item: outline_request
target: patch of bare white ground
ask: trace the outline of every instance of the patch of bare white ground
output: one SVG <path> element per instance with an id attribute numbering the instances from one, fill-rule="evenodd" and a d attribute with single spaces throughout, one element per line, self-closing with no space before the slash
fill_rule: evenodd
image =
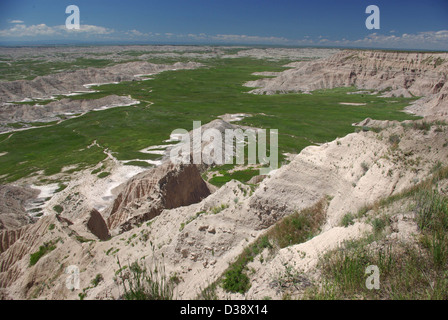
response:
<path id="1" fill-rule="evenodd" d="M 140 101 L 134 99 L 129 95 L 130 96 L 126 96 L 131 100 L 129 103 L 125 104 L 122 103 L 108 104 L 95 109 L 92 110 L 94 111 L 100 111 L 105 110 L 110 108 L 121 107 L 131 106 L 140 104 Z"/>
<path id="2" fill-rule="evenodd" d="M 49 213 L 48 212 L 45 208 L 49 198 L 51 198 L 59 187 L 59 183 L 52 183 L 54 184 L 44 185 L 36 185 L 32 184 L 31 183 L 30 188 L 39 190 L 40 192 L 37 197 L 28 203 L 26 204 L 25 208 L 27 212 L 33 212 L 37 209 L 41 209 L 44 215 Z M 31 216 L 34 213 L 30 213 Z"/>
<path id="3" fill-rule="evenodd" d="M 88 211 L 94 208 L 100 212 L 109 205 L 110 205 L 115 197 L 119 192 L 119 186 L 146 169 L 138 166 L 125 165 L 120 162 L 116 162 L 110 159 L 107 159 L 96 166 L 96 168 L 100 168 L 104 165 L 105 167 L 104 172 L 109 172 L 110 174 L 103 178 L 99 178 L 97 174 L 90 173 L 95 169 L 91 168 L 72 174 L 66 188 L 62 191 L 55 194 L 51 194 L 52 198 L 44 204 L 44 214 L 54 214 L 53 207 L 56 205 L 61 205 L 66 209 L 73 207 L 78 207 L 73 213 L 64 209 L 63 215 L 69 218 L 77 218 L 72 214 L 76 214 L 81 211 L 78 205 Z M 66 207 L 68 197 L 74 198 Z"/>
<path id="4" fill-rule="evenodd" d="M 136 160 L 120 161 L 115 158 L 110 150 L 104 148 L 95 141 L 87 148 L 95 146 L 102 148 L 107 157 L 104 161 L 100 162 L 97 166 L 71 174 L 69 183 L 65 182 L 66 188 L 62 191 L 55 194 L 55 191 L 59 188 L 59 183 L 43 186 L 38 186 L 32 185 L 31 187 L 36 188 L 43 191 L 39 197 L 35 200 L 35 204 L 26 209 L 31 210 L 37 208 L 43 209 L 44 215 L 55 214 L 52 208 L 56 205 L 62 205 L 65 209 L 68 198 L 73 198 L 73 202 L 87 210 L 94 208 L 101 212 L 105 208 L 110 205 L 115 197 L 120 192 L 118 187 L 130 179 L 137 174 L 148 169 L 142 167 L 124 164 L 130 161 L 143 161 L 155 165 L 159 165 L 161 161 L 144 160 Z M 92 174 L 92 170 L 100 169 L 104 172 L 109 172 L 108 176 L 101 178 L 96 174 Z M 71 212 L 64 210 L 64 214 L 72 219 Z M 75 207 L 74 203 L 70 203 L 67 207 Z M 82 210 L 73 210 L 78 213 Z M 64 179 L 63 172 L 60 177 Z M 67 171 L 65 167 L 62 172 Z"/>
<path id="5" fill-rule="evenodd" d="M 261 76 L 267 76 L 265 77 L 274 76 L 278 76 L 282 73 L 280 72 L 256 72 L 252 73 L 252 75 Z"/>
<path id="6" fill-rule="evenodd" d="M 184 135 L 182 134 L 171 134 L 169 139 L 162 141 L 165 142 L 176 142 L 181 141 Z"/>
<path id="7" fill-rule="evenodd" d="M 145 148 L 138 151 L 143 153 L 150 154 L 163 155 L 165 152 L 166 148 L 170 147 L 172 145 L 156 145 L 158 146 L 153 146 Z"/>
<path id="8" fill-rule="evenodd" d="M 247 117 L 249 117 L 252 115 L 248 114 L 242 113 L 239 113 L 235 114 L 225 114 L 217 117 L 224 121 L 229 122 L 235 122 L 240 121 Z"/>
<path id="9" fill-rule="evenodd" d="M 341 105 L 357 106 L 364 106 L 367 104 L 365 103 L 355 103 L 343 102 L 338 103 Z"/>
<path id="10" fill-rule="evenodd" d="M 148 164 L 158 166 L 162 164 L 162 160 L 158 160 L 144 159 L 140 159 L 136 158 L 138 159 L 129 160 L 125 160 L 121 161 L 124 165 L 125 164 L 136 161 L 139 162 L 146 162 Z"/>
<path id="11" fill-rule="evenodd" d="M 145 168 L 134 166 L 128 166 L 118 165 L 111 168 L 110 175 L 105 178 L 99 178 L 93 175 L 90 175 L 91 180 L 87 178 L 86 184 L 81 184 L 84 194 L 89 194 L 90 198 L 91 206 L 101 212 L 104 209 L 110 204 L 116 195 L 114 190 L 122 184 L 130 179 L 137 174 L 145 170 Z"/>
<path id="12" fill-rule="evenodd" d="M 93 86 L 97 86 L 111 84 L 119 84 L 119 82 L 107 82 L 103 83 L 95 83 L 85 84 L 83 85 L 84 87 L 89 89 L 90 88 Z"/>
<path id="13" fill-rule="evenodd" d="M 347 92 L 348 95 L 358 94 L 369 95 L 375 95 L 379 93 L 377 91 L 373 92 L 362 90 L 358 90 L 360 91 L 351 92 Z"/>
<path id="14" fill-rule="evenodd" d="M 53 206 L 60 205 L 66 202 L 67 197 L 72 197 L 75 193 L 80 204 L 82 201 L 82 208 L 89 209 L 95 208 L 100 212 L 112 203 L 113 200 L 119 192 L 119 186 L 126 182 L 139 173 L 147 170 L 147 168 L 126 164 L 134 161 L 145 162 L 151 165 L 156 166 L 162 164 L 162 160 L 139 159 L 125 160 L 117 160 L 111 151 L 103 147 L 95 141 L 86 148 L 97 147 L 102 148 L 107 157 L 107 159 L 96 166 L 79 172 L 71 174 L 69 182 L 64 190 L 56 194 L 54 193 L 59 187 L 59 183 L 43 186 L 37 186 L 33 184 L 31 187 L 41 190 L 41 195 L 31 203 L 27 208 L 28 211 L 39 208 L 43 211 L 44 215 L 54 214 Z M 143 153 L 162 155 L 166 152 L 166 148 L 173 145 L 154 145 L 139 151 Z M 110 173 L 107 177 L 99 178 L 97 174 L 92 174 L 91 171 L 104 167 L 101 171 Z M 179 141 L 179 135 L 171 135 L 169 141 Z M 71 217 L 71 213 L 64 211 L 64 215 Z M 69 168 L 63 168 L 63 172 Z"/>
<path id="15" fill-rule="evenodd" d="M 70 93 L 64 94 L 61 95 L 66 96 L 75 96 L 84 94 L 89 93 L 94 93 L 99 91 L 94 90 L 90 90 L 88 91 L 78 91 Z"/>

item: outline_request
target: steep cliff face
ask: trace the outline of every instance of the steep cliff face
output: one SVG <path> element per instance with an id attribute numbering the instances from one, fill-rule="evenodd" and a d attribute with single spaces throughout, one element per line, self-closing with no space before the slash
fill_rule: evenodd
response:
<path id="1" fill-rule="evenodd" d="M 77 256 L 76 261 L 73 259 L 73 264 L 81 263 L 86 256 L 85 247 L 89 246 L 90 241 L 86 242 L 70 227 L 74 224 L 65 218 L 55 215 L 42 217 L 35 223 L 16 230 L 21 236 L 4 251 L 0 253 L 0 299 L 35 299 L 44 286 L 48 286 L 56 278 L 60 278 L 50 290 L 54 292 L 53 299 L 59 299 L 63 297 L 61 289 L 66 289 L 64 269 L 70 262 L 64 260 L 71 256 Z"/>
<path id="2" fill-rule="evenodd" d="M 38 195 L 39 191 L 37 190 L 9 185 L 0 185 L 0 230 L 9 229 L 16 229 L 28 224 L 34 220 L 27 214 L 24 206 L 27 201 L 34 198 Z"/>
<path id="3" fill-rule="evenodd" d="M 22 227 L 24 228 L 20 228 L 11 230 L 4 230 L 0 231 L 0 253 L 4 252 L 5 251 L 19 239 L 22 235 L 26 233 L 27 229 L 27 227 Z"/>
<path id="4" fill-rule="evenodd" d="M 127 230 L 134 224 L 142 222 L 151 219 L 160 214 L 163 209 L 170 209 L 188 205 L 198 202 L 209 195 L 210 192 L 206 184 L 202 179 L 196 165 L 175 165 L 170 162 L 166 163 L 154 169 L 139 174 L 130 180 L 126 185 L 123 191 L 118 195 L 113 203 L 103 214 L 107 219 L 107 224 L 110 230 L 118 228 L 122 231 Z"/>
<path id="5" fill-rule="evenodd" d="M 99 212 L 97 210 L 93 209 L 90 213 L 86 223 L 86 225 L 89 231 L 100 239 L 104 241 L 109 239 L 110 237 L 109 231 L 105 222 L 103 218 Z"/>
<path id="6" fill-rule="evenodd" d="M 0 288 L 4 288 L 14 282 L 20 275 L 22 271 L 22 267 L 18 264 L 23 258 L 28 256 L 32 252 L 37 250 L 37 249 L 44 241 L 43 236 L 48 229 L 50 224 L 57 220 L 54 216 L 50 219 L 42 219 L 32 225 L 24 227 L 14 231 L 15 238 L 11 239 L 14 235 L 10 232 L 5 232 L 2 236 L 2 240 L 9 236 L 11 240 L 16 240 L 13 242 L 2 241 L 2 251 L 0 254 Z M 24 263 L 28 262 L 29 261 L 24 261 Z"/>
<path id="7" fill-rule="evenodd" d="M 353 86 L 363 89 L 384 90 L 386 96 L 402 96 L 409 97 L 414 96 L 426 97 L 409 110 L 424 116 L 430 115 L 447 116 L 448 87 L 446 83 L 448 75 L 448 53 L 409 53 L 397 52 L 344 50 L 328 58 L 311 62 L 298 62 L 287 65 L 293 68 L 280 73 L 276 78 L 263 79 L 247 82 L 246 86 L 258 88 L 250 92 L 257 94 L 270 94 L 286 92 L 307 92 L 319 89 Z"/>

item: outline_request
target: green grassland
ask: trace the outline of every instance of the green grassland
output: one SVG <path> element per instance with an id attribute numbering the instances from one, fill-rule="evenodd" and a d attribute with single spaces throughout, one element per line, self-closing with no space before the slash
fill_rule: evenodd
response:
<path id="1" fill-rule="evenodd" d="M 118 63 L 111 60 L 103 59 L 77 58 L 74 62 L 56 61 L 51 62 L 41 61 L 37 61 L 33 59 L 22 59 L 15 61 L 11 60 L 9 61 L 0 57 L 0 81 L 27 80 L 31 80 L 37 77 L 64 71 L 71 71 L 91 67 L 99 68 L 109 66 Z"/>
<path id="2" fill-rule="evenodd" d="M 280 164 L 283 160 L 281 153 L 287 152 L 297 153 L 309 144 L 330 141 L 354 131 L 352 124 L 367 118 L 397 120 L 413 119 L 414 117 L 400 111 L 413 99 L 397 98 L 383 98 L 378 95 L 347 94 L 357 88 L 342 88 L 315 91 L 311 94 L 254 95 L 246 93 L 251 89 L 243 86 L 246 81 L 258 79 L 252 72 L 285 70 L 283 66 L 287 61 L 272 61 L 244 58 L 230 59 L 213 59 L 202 61 L 206 66 L 195 70 L 183 70 L 163 72 L 146 81 L 134 81 L 93 87 L 97 92 L 70 97 L 74 99 L 97 99 L 111 94 L 128 95 L 142 102 L 138 105 L 91 112 L 79 117 L 63 121 L 56 125 L 0 135 L 0 153 L 8 152 L 0 158 L 0 183 L 11 182 L 43 170 L 46 175 L 58 174 L 64 166 L 75 165 L 80 169 L 95 165 L 106 157 L 102 148 L 96 147 L 87 148 L 95 139 L 101 147 L 110 149 L 119 160 L 153 159 L 157 156 L 137 152 L 142 148 L 163 143 L 174 129 L 181 128 L 191 131 L 193 119 L 204 124 L 226 113 L 249 113 L 254 116 L 243 119 L 239 124 L 265 128 L 279 129 L 279 142 Z M 339 105 L 339 102 L 368 103 L 364 106 Z M 250 177 L 254 174 L 246 172 L 241 176 Z"/>

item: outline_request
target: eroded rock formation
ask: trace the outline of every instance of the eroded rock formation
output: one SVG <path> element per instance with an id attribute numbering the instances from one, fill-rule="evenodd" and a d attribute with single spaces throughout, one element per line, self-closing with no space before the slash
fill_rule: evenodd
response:
<path id="1" fill-rule="evenodd" d="M 276 77 L 247 82 L 246 86 L 257 87 L 250 92 L 258 94 L 272 94 L 286 92 L 308 92 L 319 89 L 354 86 L 360 89 L 371 89 L 384 92 L 385 96 L 424 97 L 407 109 L 421 116 L 434 115 L 447 117 L 448 89 L 447 81 L 448 73 L 448 53 L 426 53 L 418 52 L 412 53 L 377 51 L 345 50 L 334 55 L 329 58 L 312 61 L 295 62 L 288 65 L 291 69 L 282 72 Z"/>
<path id="2" fill-rule="evenodd" d="M 33 199 L 38 195 L 39 191 L 33 189 L 8 185 L 0 185 L 0 230 L 9 229 L 17 229 L 32 222 L 34 220 L 26 213 L 25 206 L 26 201 Z"/>
<path id="3" fill-rule="evenodd" d="M 198 68 L 201 64 L 193 62 L 183 63 L 176 63 L 172 65 L 154 64 L 147 62 L 140 61 L 118 64 L 113 66 L 102 68 L 89 68 L 78 70 L 71 72 L 66 72 L 43 76 L 39 76 L 32 80 L 19 80 L 0 83 L 0 102 L 17 101 L 27 98 L 47 98 L 53 95 L 58 95 L 70 93 L 76 91 L 86 91 L 85 85 L 97 83 L 106 83 L 128 81 L 136 79 L 136 75 L 149 75 L 169 70 L 186 69 Z"/>
<path id="4" fill-rule="evenodd" d="M 78 114 L 84 113 L 93 110 L 97 110 L 116 107 L 117 106 L 125 106 L 139 103 L 128 96 L 121 96 L 111 95 L 103 98 L 95 99 L 80 99 L 78 100 L 62 99 L 58 101 L 51 102 L 45 105 L 39 105 L 35 106 L 20 104 L 6 104 L 0 105 L 0 124 L 5 124 L 19 122 L 33 122 L 37 121 L 42 122 L 48 122 L 62 119 L 57 115 L 61 115 L 68 117 Z"/>
<path id="5" fill-rule="evenodd" d="M 170 162 L 166 163 L 154 169 L 146 171 L 132 178 L 126 185 L 124 189 L 116 198 L 110 208 L 106 209 L 103 214 L 107 219 L 107 224 L 110 230 L 120 227 L 121 230 L 129 230 L 133 225 L 153 218 L 159 214 L 164 209 L 170 209 L 188 205 L 198 202 L 210 194 L 208 187 L 201 177 L 199 172 L 196 166 L 191 164 L 187 165 L 175 165 Z"/>

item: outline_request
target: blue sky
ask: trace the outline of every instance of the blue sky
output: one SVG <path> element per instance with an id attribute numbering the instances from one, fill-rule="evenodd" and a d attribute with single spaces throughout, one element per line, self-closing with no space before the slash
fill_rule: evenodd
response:
<path id="1" fill-rule="evenodd" d="M 127 0 L 110 0 L 106 1 L 90 0 L 0 0 L 0 44 L 10 41 L 25 42 L 31 41 L 60 42 L 83 41 L 161 43 L 267 44 L 297 46 L 306 45 L 319 46 L 382 47 L 448 50 L 448 0 L 306 0 Z M 80 8 L 81 29 L 69 32 L 64 28 L 66 17 L 65 8 L 72 3 Z M 377 5 L 380 10 L 380 30 L 368 30 L 365 25 L 365 21 L 369 15 L 365 12 L 367 5 Z"/>

